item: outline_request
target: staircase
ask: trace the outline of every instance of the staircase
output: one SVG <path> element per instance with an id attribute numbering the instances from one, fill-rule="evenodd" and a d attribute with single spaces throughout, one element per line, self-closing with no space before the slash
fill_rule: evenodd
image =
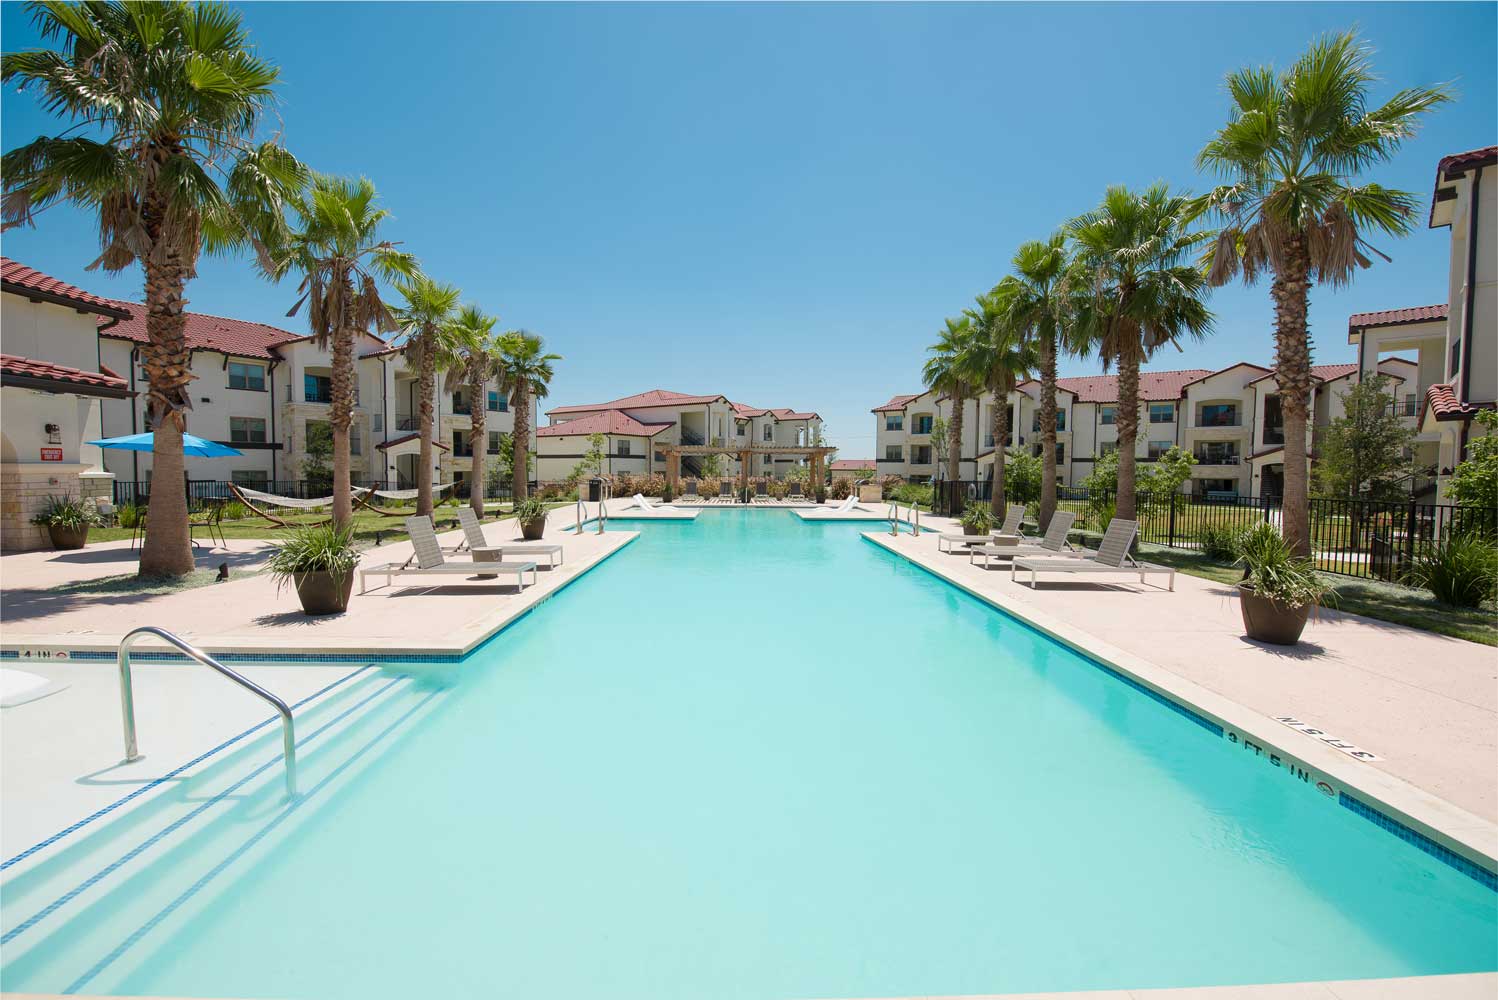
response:
<path id="1" fill-rule="evenodd" d="M 694 478 L 701 479 L 702 461 L 702 456 L 690 455 L 682 455 L 681 460 L 681 467 L 684 474 Z M 685 445 L 702 445 L 704 441 L 703 436 L 681 427 L 680 432 L 680 444 Z"/>

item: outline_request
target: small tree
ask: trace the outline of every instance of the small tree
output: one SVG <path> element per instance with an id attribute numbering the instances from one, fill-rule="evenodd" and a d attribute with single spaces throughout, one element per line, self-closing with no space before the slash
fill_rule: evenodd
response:
<path id="1" fill-rule="evenodd" d="M 1088 492 L 1089 516 L 1101 526 L 1106 526 L 1116 508 L 1116 497 L 1118 486 L 1119 455 L 1116 449 L 1103 454 L 1094 461 L 1092 470 L 1081 482 Z"/>
<path id="2" fill-rule="evenodd" d="M 1498 412 L 1488 410 L 1477 413 L 1475 421 L 1483 430 L 1483 435 L 1470 437 L 1468 448 L 1468 457 L 1455 468 L 1449 483 L 1449 492 L 1457 504 L 1484 507 L 1498 507 Z"/>
<path id="3" fill-rule="evenodd" d="M 1191 479 L 1191 469 L 1197 462 L 1194 456 L 1177 446 L 1173 446 L 1140 474 L 1138 481 L 1138 490 L 1156 501 L 1169 500 L 1173 505 L 1184 505 L 1187 499 L 1180 489 Z"/>
<path id="4" fill-rule="evenodd" d="M 588 436 L 589 449 L 581 462 L 584 473 L 590 473 L 594 476 L 600 476 L 603 470 L 606 453 L 607 438 L 603 433 L 595 432 Z"/>
<path id="5" fill-rule="evenodd" d="M 936 469 L 935 479 L 942 480 L 946 465 L 949 441 L 949 420 L 937 414 L 932 420 L 930 438 Z"/>
<path id="6" fill-rule="evenodd" d="M 1040 498 L 1044 467 L 1042 457 L 1017 448 L 1008 449 L 1005 473 L 1005 494 L 1007 499 L 1015 502 L 1032 503 Z"/>
<path id="7" fill-rule="evenodd" d="M 702 479 L 718 479 L 723 476 L 724 462 L 723 456 L 719 454 L 709 454 L 703 456 L 700 463 L 700 475 Z"/>
<path id="8" fill-rule="evenodd" d="M 333 452 L 332 433 L 328 423 L 320 421 L 309 421 L 306 426 L 305 456 L 301 463 L 302 478 L 318 489 L 331 488 L 333 478 L 330 462 Z"/>
<path id="9" fill-rule="evenodd" d="M 1394 399 L 1385 376 L 1377 375 L 1360 381 L 1341 395 L 1345 413 L 1331 422 L 1318 443 L 1313 475 L 1317 492 L 1324 497 L 1367 500 L 1396 500 L 1404 493 L 1397 481 L 1410 473 L 1411 461 L 1406 457 L 1414 435 L 1394 413 Z"/>

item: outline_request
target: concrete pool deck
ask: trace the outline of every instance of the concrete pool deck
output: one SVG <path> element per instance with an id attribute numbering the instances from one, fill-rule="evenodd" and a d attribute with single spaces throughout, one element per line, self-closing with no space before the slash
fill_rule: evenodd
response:
<path id="1" fill-rule="evenodd" d="M 489 582 L 450 577 L 408 577 L 385 588 L 375 578 L 367 595 L 355 591 L 346 614 L 312 618 L 302 614 L 294 593 L 281 591 L 266 573 L 225 582 L 164 594 L 79 594 L 38 589 L 7 590 L 0 612 L 0 648 L 20 651 L 23 659 L 5 661 L 19 667 L 47 650 L 113 651 L 126 633 L 139 625 L 158 625 L 209 651 L 255 653 L 367 653 L 373 659 L 396 654 L 461 655 L 638 536 L 618 530 L 601 534 L 564 530 L 576 524 L 572 509 L 558 509 L 549 514 L 546 542 L 564 545 L 563 564 L 549 570 L 541 558 L 536 584 L 519 591 L 506 579 Z M 413 551 L 408 540 L 366 550 L 360 566 L 404 561 Z M 494 542 L 519 541 L 516 521 L 504 520 L 484 524 L 486 538 Z M 456 545 L 463 535 L 453 530 L 438 536 L 445 546 Z M 461 562 L 470 558 L 461 552 L 447 558 Z M 152 648 L 154 640 L 144 640 L 139 648 Z"/>
<path id="2" fill-rule="evenodd" d="M 1332 789 L 1347 787 L 1371 796 L 1422 832 L 1491 870 L 1498 855 L 1498 656 L 1490 647 L 1334 611 L 1323 611 L 1297 648 L 1274 647 L 1245 640 L 1233 588 L 1180 573 L 1170 593 L 1160 577 L 1143 586 L 1126 575 L 1086 580 L 1043 575 L 1038 589 L 1011 580 L 1009 569 L 975 567 L 966 555 L 938 552 L 936 531 L 920 535 L 867 532 L 863 537 L 1033 625 L 1176 700 L 1224 723 L 1224 728 L 1256 754 L 1275 750 L 1296 759 Z M 1320 740 L 1274 720 L 1290 716 L 1381 758 L 1375 761 L 1356 759 Z"/>

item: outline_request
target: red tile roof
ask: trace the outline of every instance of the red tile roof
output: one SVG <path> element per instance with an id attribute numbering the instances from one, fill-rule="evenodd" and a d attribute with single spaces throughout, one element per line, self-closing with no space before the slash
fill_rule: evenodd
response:
<path id="1" fill-rule="evenodd" d="M 1185 384 L 1214 373 L 1209 369 L 1189 369 L 1175 371 L 1155 372 L 1141 372 L 1139 380 L 1139 398 L 1144 401 L 1176 400 L 1180 398 Z M 1118 378 L 1116 374 L 1057 379 L 1057 385 L 1076 394 L 1077 401 L 1100 403 L 1116 402 L 1118 398 Z"/>
<path id="2" fill-rule="evenodd" d="M 589 435 L 595 433 L 644 437 L 651 437 L 674 425 L 674 421 L 654 422 L 647 423 L 638 420 L 621 410 L 612 409 L 540 428 L 536 432 L 538 437 L 547 436 L 568 436 Z"/>
<path id="3" fill-rule="evenodd" d="M 874 459 L 840 459 L 832 462 L 829 467 L 831 472 L 873 470 L 877 467 Z"/>
<path id="4" fill-rule="evenodd" d="M 133 395 L 124 379 L 112 373 L 93 372 L 10 354 L 0 354 L 0 375 L 8 380 L 15 379 L 31 382 L 36 381 L 58 384 L 59 388 L 74 387 L 85 390 L 106 390 L 108 395 Z M 84 395 L 94 394 L 86 391 Z"/>
<path id="5" fill-rule="evenodd" d="M 909 402 L 919 397 L 922 393 L 915 393 L 913 394 L 896 394 L 887 402 L 881 406 L 875 408 L 870 412 L 896 411 L 904 409 Z"/>
<path id="6" fill-rule="evenodd" d="M 1437 421 L 1463 421 L 1468 420 L 1481 410 L 1494 408 L 1495 403 L 1473 404 L 1458 400 L 1452 384 L 1435 384 L 1427 390 L 1425 400 L 1426 411 L 1432 413 Z M 1425 411 L 1422 411 L 1420 423 L 1423 428 Z"/>
<path id="7" fill-rule="evenodd" d="M 121 319 L 131 316 L 131 310 L 123 304 L 90 293 L 6 257 L 0 257 L 0 290 L 21 295 L 30 295 L 43 299 L 71 305 L 80 310 Z"/>
<path id="8" fill-rule="evenodd" d="M 1443 157 L 1438 164 L 1438 184 L 1441 179 L 1453 180 L 1474 167 L 1498 162 L 1498 146 L 1487 146 Z"/>
<path id="9" fill-rule="evenodd" d="M 694 395 L 679 393 L 662 389 L 655 389 L 649 391 L 601 403 L 564 406 L 548 410 L 547 414 L 599 411 L 629 408 L 644 408 L 655 406 L 687 405 L 711 402 L 726 398 L 720 394 L 706 395 Z"/>
<path id="10" fill-rule="evenodd" d="M 186 340 L 189 349 L 214 351 L 239 357 L 274 359 L 278 357 L 274 347 L 307 339 L 284 330 L 263 324 L 187 311 Z M 101 331 L 102 336 L 144 343 L 148 342 L 145 306 L 131 305 L 134 315 L 107 330 Z"/>
<path id="11" fill-rule="evenodd" d="M 779 420 L 801 420 L 820 419 L 818 414 L 814 412 L 800 412 L 787 408 L 776 408 L 769 411 Z"/>
<path id="12" fill-rule="evenodd" d="M 1348 322 L 1349 340 L 1356 331 L 1371 327 L 1385 327 L 1441 320 L 1445 320 L 1448 315 L 1448 306 L 1443 304 L 1351 314 Z"/>

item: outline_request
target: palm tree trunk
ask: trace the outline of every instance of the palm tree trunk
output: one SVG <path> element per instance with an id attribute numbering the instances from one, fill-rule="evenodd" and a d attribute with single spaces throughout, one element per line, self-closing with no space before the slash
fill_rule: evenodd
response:
<path id="1" fill-rule="evenodd" d="M 333 449 L 333 492 L 332 513 L 334 524 L 341 529 L 352 522 L 351 462 L 349 433 L 352 422 L 354 401 L 354 359 L 355 329 L 345 324 L 339 324 L 333 335 L 330 423 Z"/>
<path id="2" fill-rule="evenodd" d="M 515 504 L 525 500 L 528 495 L 528 437 L 530 432 L 529 387 L 522 380 L 515 388 L 512 401 L 514 412 L 512 439 L 513 470 L 512 475 L 512 493 Z"/>
<path id="3" fill-rule="evenodd" d="M 486 381 L 475 379 L 469 385 L 471 427 L 470 436 L 472 454 L 470 480 L 470 505 L 481 520 L 485 512 L 484 495 L 484 479 L 487 449 L 487 402 Z"/>
<path id="4" fill-rule="evenodd" d="M 1043 333 L 1040 339 L 1041 377 L 1039 418 L 1041 423 L 1043 471 L 1038 522 L 1041 530 L 1046 530 L 1057 506 L 1057 463 L 1056 458 L 1057 424 L 1057 340 L 1054 331 Z"/>
<path id="5" fill-rule="evenodd" d="M 424 333 L 420 339 L 418 424 L 419 434 L 419 457 L 417 475 L 417 514 L 431 516 L 433 509 L 433 433 L 435 385 L 436 381 L 436 360 L 434 346 L 429 338 Z"/>
<path id="6" fill-rule="evenodd" d="M 1302 239 L 1294 238 L 1286 242 L 1284 267 L 1270 287 L 1275 307 L 1275 328 L 1276 348 L 1275 371 L 1283 417 L 1284 440 L 1283 451 L 1284 466 L 1282 503 L 1283 533 L 1292 550 L 1303 557 L 1311 554 L 1309 522 L 1307 436 L 1312 382 L 1310 337 L 1308 328 L 1309 268 L 1308 252 Z"/>
<path id="7" fill-rule="evenodd" d="M 1136 445 L 1139 421 L 1138 394 L 1140 362 L 1137 351 L 1130 350 L 1123 353 L 1118 360 L 1119 379 L 1118 406 L 1116 421 L 1118 436 L 1119 462 L 1115 516 L 1128 520 L 1136 519 Z"/>
<path id="8" fill-rule="evenodd" d="M 947 479 L 954 482 L 960 480 L 961 446 L 966 398 L 955 392 L 952 397 L 953 403 L 953 413 L 948 425 Z"/>
<path id="9" fill-rule="evenodd" d="M 994 442 L 994 470 L 990 508 L 995 517 L 1002 520 L 1005 508 L 1005 478 L 1007 457 L 1004 444 L 1008 429 L 1008 390 L 1000 385 L 995 391 L 995 401 L 992 418 L 992 435 Z"/>
<path id="10" fill-rule="evenodd" d="M 148 256 L 143 258 L 146 274 L 147 326 L 149 340 L 144 350 L 153 428 L 152 492 L 147 533 L 144 541 L 138 571 L 140 576 L 179 576 L 191 573 L 196 565 L 192 554 L 185 489 L 185 460 L 182 436 L 185 429 L 185 406 L 190 406 L 190 355 L 185 344 L 185 289 L 187 269 L 176 254 L 168 254 L 165 261 L 155 262 Z"/>

